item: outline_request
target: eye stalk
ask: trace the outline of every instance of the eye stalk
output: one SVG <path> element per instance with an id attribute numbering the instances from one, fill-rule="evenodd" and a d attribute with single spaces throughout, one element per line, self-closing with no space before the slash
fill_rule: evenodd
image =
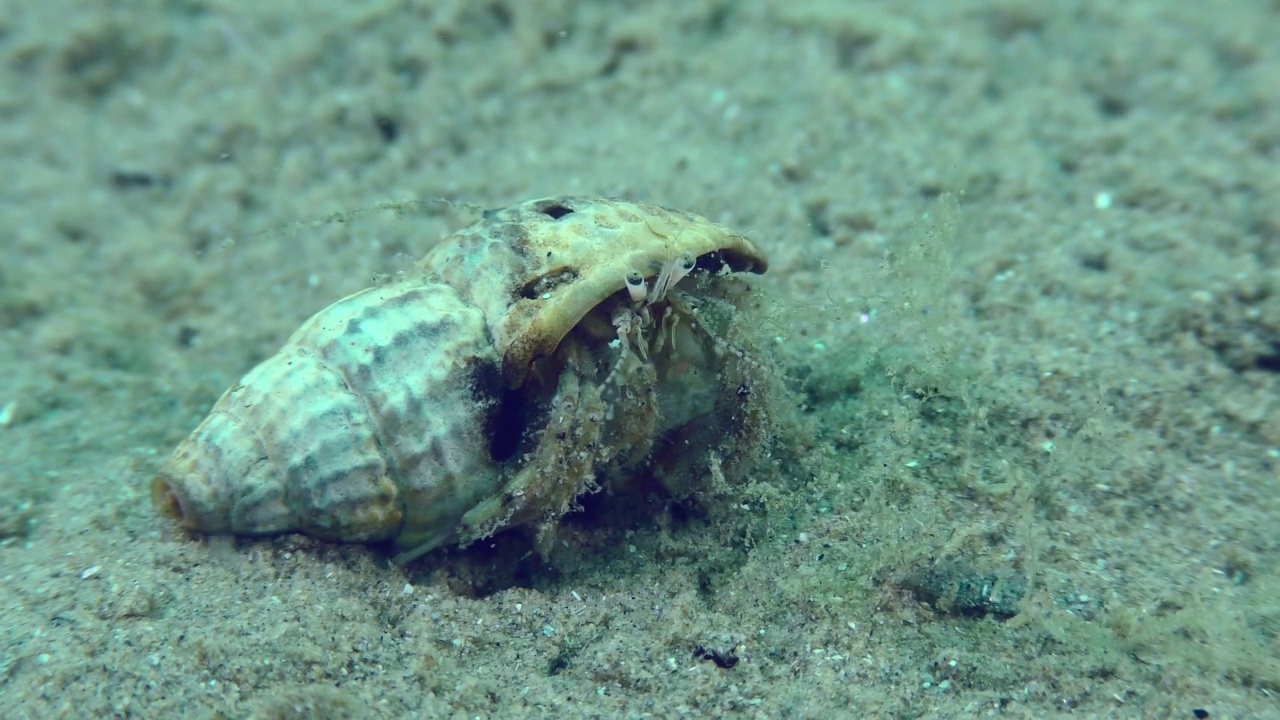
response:
<path id="1" fill-rule="evenodd" d="M 675 286 L 689 274 L 696 266 L 696 258 L 690 253 L 686 252 L 674 262 L 670 286 Z"/>
<path id="2" fill-rule="evenodd" d="M 629 296 L 633 304 L 639 305 L 645 300 L 647 293 L 647 288 L 643 276 L 637 271 L 632 270 L 626 276 L 625 281 Z"/>
<path id="3" fill-rule="evenodd" d="M 669 290 L 674 287 L 688 275 L 696 266 L 696 258 L 691 254 L 687 252 L 667 263 L 655 281 L 652 291 L 648 295 L 647 302 L 651 304 L 665 298 Z"/>

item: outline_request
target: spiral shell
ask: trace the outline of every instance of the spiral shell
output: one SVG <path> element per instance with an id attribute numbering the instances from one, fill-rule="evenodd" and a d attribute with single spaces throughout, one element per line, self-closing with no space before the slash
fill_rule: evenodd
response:
<path id="1" fill-rule="evenodd" d="M 699 216 L 642 203 L 600 198 L 556 197 L 494 211 L 435 246 L 414 270 L 389 283 L 347 296 L 308 319 L 276 354 L 260 363 L 222 396 L 207 417 L 162 466 L 151 487 L 156 509 L 190 531 L 252 535 L 295 532 L 346 542 L 394 541 L 404 561 L 449 542 L 468 543 L 512 526 L 531 524 L 550 531 L 579 495 L 604 487 L 618 489 L 638 478 L 654 478 L 674 494 L 691 493 L 708 474 L 733 480 L 741 475 L 759 448 L 769 422 L 768 393 L 755 392 L 767 382 L 757 351 L 742 337 L 740 318 L 751 292 L 738 273 L 765 271 L 766 260 L 749 240 Z"/>

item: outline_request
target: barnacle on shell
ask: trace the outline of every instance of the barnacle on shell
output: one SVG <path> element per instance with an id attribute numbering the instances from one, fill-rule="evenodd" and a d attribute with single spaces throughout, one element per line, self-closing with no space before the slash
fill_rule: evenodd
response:
<path id="1" fill-rule="evenodd" d="M 707 475 L 740 478 L 762 444 L 771 416 L 763 361 L 740 328 L 752 294 L 740 274 L 764 272 L 768 263 L 751 241 L 699 216 L 644 203 L 601 198 L 555 197 L 487 212 L 481 220 L 438 243 L 414 270 L 395 281 L 341 299 L 304 323 L 279 352 L 261 363 L 224 394 L 201 425 L 176 449 L 153 482 L 153 499 L 160 512 L 192 531 L 249 535 L 297 532 L 343 542 L 393 540 L 405 561 L 447 543 L 465 544 L 515 525 L 535 525 L 545 536 L 581 494 L 603 488 L 619 490 L 638 477 L 653 478 L 677 495 L 692 492 Z"/>

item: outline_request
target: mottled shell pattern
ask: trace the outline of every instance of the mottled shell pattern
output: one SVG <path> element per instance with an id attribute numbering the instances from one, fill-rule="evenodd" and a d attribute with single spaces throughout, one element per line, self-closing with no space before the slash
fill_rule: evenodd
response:
<path id="1" fill-rule="evenodd" d="M 763 273 L 768 263 L 750 240 L 700 216 L 643 203 L 601 198 L 555 197 L 493 211 L 437 244 L 415 268 L 396 279 L 341 299 L 308 319 L 276 354 L 259 364 L 223 395 L 206 419 L 179 445 L 152 484 L 157 509 L 191 531 L 253 535 L 295 532 L 346 542 L 394 541 L 403 562 L 447 543 L 466 544 L 513 526 L 534 524 L 545 537 L 582 494 L 651 479 L 678 496 L 696 491 L 710 477 L 729 482 L 741 477 L 761 446 L 770 418 L 762 361 L 742 329 L 752 292 L 739 273 Z"/>

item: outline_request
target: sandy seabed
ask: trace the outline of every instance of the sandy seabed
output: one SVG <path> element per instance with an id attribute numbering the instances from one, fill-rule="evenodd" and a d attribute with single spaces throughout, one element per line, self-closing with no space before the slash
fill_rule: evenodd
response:
<path id="1" fill-rule="evenodd" d="M 755 718 L 1280 717 L 1280 42 L 1278 2 L 1130 2 L 546 1 L 301 3 L 186 0 L 114 3 L 4 0 L 0 11 L 0 619 L 0 714 L 7 718 L 750 717 Z M 775 301 L 763 322 L 790 395 L 766 457 L 730 498 L 648 506 L 621 519 L 590 502 L 543 561 L 516 535 L 394 566 L 383 549 L 289 537 L 254 540 L 190 537 L 156 516 L 148 488 L 157 468 L 223 391 L 322 306 L 408 265 L 434 241 L 472 219 L 467 210 L 558 194 L 619 195 L 695 211 L 750 235 L 773 261 L 761 288 Z"/>

